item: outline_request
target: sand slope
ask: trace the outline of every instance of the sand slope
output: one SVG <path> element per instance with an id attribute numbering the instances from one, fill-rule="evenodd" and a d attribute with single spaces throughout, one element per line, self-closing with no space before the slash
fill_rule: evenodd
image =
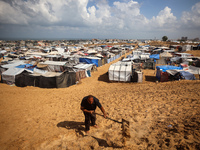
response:
<path id="1" fill-rule="evenodd" d="M 113 148 L 127 149 L 200 149 L 200 81 L 176 81 L 164 83 L 155 83 L 155 70 L 144 70 L 144 83 L 110 83 L 106 73 L 111 64 L 107 64 L 98 68 L 97 72 L 92 72 L 92 77 L 84 79 L 78 84 L 68 88 L 58 89 L 44 89 L 33 87 L 29 87 L 21 88 L 4 84 L 0 84 L 0 92 L 1 96 L 0 101 L 0 145 L 1 149 L 51 149 L 115 149 Z M 120 122 L 123 117 L 131 122 L 130 127 L 131 138 L 123 148 L 121 130 L 121 124 L 104 118 L 101 116 L 97 116 L 98 129 L 91 128 L 90 134 L 85 137 L 84 128 L 84 116 L 80 108 L 80 103 L 83 97 L 90 94 L 92 94 L 98 98 L 111 118 Z M 102 114 L 98 108 L 97 113 Z"/>

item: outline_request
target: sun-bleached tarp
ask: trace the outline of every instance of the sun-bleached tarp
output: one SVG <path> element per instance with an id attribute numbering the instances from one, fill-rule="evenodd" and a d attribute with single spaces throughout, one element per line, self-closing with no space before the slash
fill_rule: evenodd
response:
<path id="1" fill-rule="evenodd" d="M 184 71 L 187 71 L 193 74 L 200 74 L 200 68 L 198 67 L 193 66 L 189 66 L 185 68 L 184 67 Z"/>
<path id="2" fill-rule="evenodd" d="M 13 64 L 11 61 L 9 64 L 1 65 L 2 68 L 8 68 L 6 69 L 11 68 L 12 68 L 17 66 L 27 64 L 23 61 L 18 61 L 14 62 L 13 60 Z"/>
<path id="3" fill-rule="evenodd" d="M 91 70 L 93 66 L 93 64 L 86 64 L 80 63 L 82 64 L 79 64 L 73 67 L 75 68 L 89 70 Z"/>
<path id="4" fill-rule="evenodd" d="M 25 70 L 32 73 L 33 72 L 27 69 L 22 68 L 18 68 L 12 67 L 14 68 L 9 68 L 9 69 L 2 73 L 2 79 L 5 81 L 15 82 L 15 76 L 21 73 Z"/>
<path id="5" fill-rule="evenodd" d="M 39 64 L 53 65 L 60 66 L 64 66 L 66 63 L 67 62 L 55 61 L 46 61 L 42 63 Z"/>

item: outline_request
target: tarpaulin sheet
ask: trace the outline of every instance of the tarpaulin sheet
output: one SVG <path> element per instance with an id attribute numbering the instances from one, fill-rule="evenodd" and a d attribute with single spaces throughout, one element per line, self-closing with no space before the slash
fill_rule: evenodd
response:
<path id="1" fill-rule="evenodd" d="M 153 54 L 149 56 L 149 58 L 153 58 L 154 60 L 159 59 L 159 54 Z"/>
<path id="2" fill-rule="evenodd" d="M 166 72 L 166 70 L 183 70 L 183 69 L 180 65 L 179 67 L 175 66 L 166 65 L 164 66 L 157 66 L 156 69 L 158 70 L 162 70 L 162 72 Z"/>
<path id="3" fill-rule="evenodd" d="M 98 59 L 94 59 L 84 58 L 79 58 L 79 62 L 84 62 L 88 64 L 94 64 L 98 67 L 99 67 L 98 63 Z"/>
<path id="4" fill-rule="evenodd" d="M 180 71 L 181 75 L 187 80 L 195 80 L 196 79 L 194 75 L 186 71 Z"/>
<path id="5" fill-rule="evenodd" d="M 33 71 L 34 68 L 32 64 L 24 64 L 22 65 L 16 66 L 16 68 L 25 68 Z"/>
<path id="6" fill-rule="evenodd" d="M 23 68 L 18 68 L 12 67 L 14 68 L 10 68 L 2 73 L 2 79 L 5 81 L 15 82 L 15 76 L 21 73 L 25 70 L 32 73 L 33 72 Z"/>
<path id="7" fill-rule="evenodd" d="M 22 61 L 13 62 L 15 61 L 11 62 L 10 64 L 1 65 L 2 68 L 11 68 L 21 65 L 26 64 Z"/>
<path id="8" fill-rule="evenodd" d="M 198 67 L 192 66 L 190 66 L 185 68 L 182 70 L 189 72 L 193 74 L 200 74 L 200 68 Z"/>
<path id="9" fill-rule="evenodd" d="M 79 64 L 73 67 L 75 68 L 82 69 L 91 70 L 93 66 L 93 64 L 81 64 L 83 63 Z"/>

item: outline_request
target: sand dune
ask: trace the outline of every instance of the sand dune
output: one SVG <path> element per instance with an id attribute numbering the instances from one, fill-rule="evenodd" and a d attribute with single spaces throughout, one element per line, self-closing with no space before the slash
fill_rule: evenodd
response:
<path id="1" fill-rule="evenodd" d="M 155 83 L 155 70 L 144 70 L 144 83 L 109 83 L 107 73 L 110 63 L 98 68 L 98 71 L 92 73 L 92 77 L 83 79 L 79 84 L 67 88 L 59 89 L 43 89 L 35 87 L 29 87 L 21 88 L 4 84 L 0 84 L 0 92 L 1 96 L 0 101 L 0 145 L 1 149 L 41 149 L 43 150 L 56 149 L 115 149 L 113 148 L 124 149 L 200 149 L 200 86 L 200 80 L 190 81 L 175 81 L 163 83 Z M 100 101 L 111 119 L 121 122 L 122 118 L 130 121 L 130 130 L 131 138 L 127 142 L 125 148 L 122 142 L 121 124 L 108 119 L 105 119 L 101 116 L 97 116 L 98 129 L 91 128 L 90 134 L 86 136 L 84 130 L 84 116 L 80 108 L 80 103 L 83 97 L 90 94 L 96 96 Z M 97 113 L 101 114 L 101 110 L 97 109 Z"/>

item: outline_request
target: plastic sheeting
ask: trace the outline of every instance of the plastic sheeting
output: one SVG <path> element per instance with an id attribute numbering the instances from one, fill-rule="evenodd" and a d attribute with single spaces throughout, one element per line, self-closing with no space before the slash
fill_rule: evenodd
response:
<path id="1" fill-rule="evenodd" d="M 114 64 L 112 64 L 109 68 L 109 80 L 112 81 L 117 81 L 130 82 L 131 80 L 132 70 L 131 66 L 132 68 L 131 62 L 118 62 Z"/>
<path id="2" fill-rule="evenodd" d="M 158 70 L 162 70 L 162 72 L 166 72 L 168 70 L 182 70 L 184 69 L 180 66 L 181 67 L 174 66 L 166 65 L 164 66 L 157 66 L 156 69 Z"/>
<path id="3" fill-rule="evenodd" d="M 200 74 L 200 68 L 198 67 L 193 66 L 189 66 L 189 67 L 184 68 L 184 71 L 191 72 L 189 73 L 196 74 Z"/>
<path id="4" fill-rule="evenodd" d="M 12 68 L 17 66 L 27 64 L 23 62 L 25 61 L 18 61 L 14 62 L 14 61 L 9 64 L 1 65 L 2 68 L 8 68 L 6 69 L 11 68 Z"/>
<path id="5" fill-rule="evenodd" d="M 122 55 L 120 54 L 116 55 L 115 56 L 108 59 L 107 58 L 107 63 L 109 63 L 117 59 Z"/>
<path id="6" fill-rule="evenodd" d="M 12 67 L 14 68 L 9 68 L 9 69 L 2 73 L 2 79 L 5 81 L 13 82 L 14 84 L 15 80 L 15 76 L 21 73 L 25 70 L 27 71 L 29 71 L 23 68 L 18 68 Z M 31 72 L 30 70 L 29 72 Z"/>
<path id="7" fill-rule="evenodd" d="M 79 69 L 91 70 L 93 66 L 93 64 L 79 64 L 73 67 Z"/>
<path id="8" fill-rule="evenodd" d="M 180 71 L 181 75 L 187 80 L 196 80 L 195 76 L 189 72 L 185 71 Z"/>
<path id="9" fill-rule="evenodd" d="M 56 61 L 46 61 L 42 63 L 41 61 L 40 64 L 50 65 L 63 66 L 67 63 L 66 62 Z"/>
<path id="10" fill-rule="evenodd" d="M 98 67 L 99 67 L 98 60 L 100 59 L 95 59 L 83 58 L 79 58 L 79 62 L 83 62 L 89 64 L 94 64 Z"/>
<path id="11" fill-rule="evenodd" d="M 159 54 L 153 54 L 148 57 L 155 59 L 159 59 Z"/>

